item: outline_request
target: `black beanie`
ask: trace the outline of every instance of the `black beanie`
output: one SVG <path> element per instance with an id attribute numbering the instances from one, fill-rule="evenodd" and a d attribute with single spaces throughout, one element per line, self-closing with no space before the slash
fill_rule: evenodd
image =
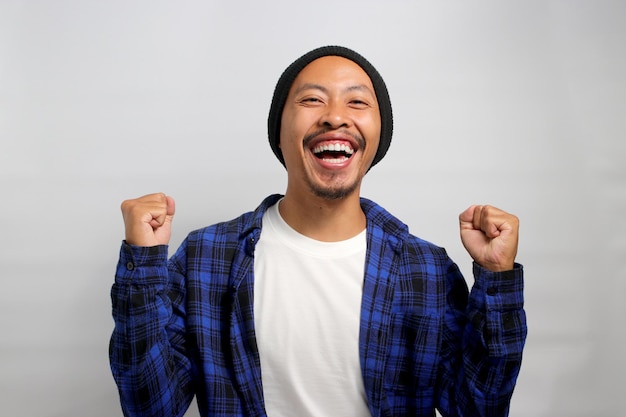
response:
<path id="1" fill-rule="evenodd" d="M 298 75 L 309 63 L 319 58 L 327 56 L 339 56 L 351 60 L 360 66 L 369 77 L 373 85 L 378 103 L 381 120 L 381 128 L 379 145 L 371 166 L 377 164 L 385 155 L 390 145 L 393 129 L 393 121 L 391 104 L 387 88 L 381 76 L 371 63 L 355 51 L 341 46 L 325 46 L 310 51 L 296 60 L 283 72 L 276 85 L 270 109 L 268 120 L 268 135 L 271 148 L 281 163 L 285 165 L 284 159 L 279 146 L 282 114 L 291 86 Z"/>

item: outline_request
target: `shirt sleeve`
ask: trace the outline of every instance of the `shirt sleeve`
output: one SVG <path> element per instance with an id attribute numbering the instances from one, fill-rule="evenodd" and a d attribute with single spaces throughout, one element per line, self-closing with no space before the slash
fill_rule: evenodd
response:
<path id="1" fill-rule="evenodd" d="M 111 369 L 119 391 L 122 408 L 125 416 L 183 416 L 193 398 L 191 362 L 185 353 L 184 318 L 184 278 L 172 267 L 168 267 L 167 246 L 137 247 L 123 242 L 114 283 L 111 290 L 112 310 L 115 325 L 111 339 L 109 352 Z"/>
<path id="2" fill-rule="evenodd" d="M 475 263 L 473 267 L 475 282 L 471 292 L 468 308 L 468 315 L 474 331 L 482 336 L 482 344 L 490 358 L 507 357 L 521 357 L 527 331 L 525 314 L 523 308 L 523 267 L 517 263 L 513 270 L 497 273 L 486 270 Z"/>
<path id="3" fill-rule="evenodd" d="M 497 417 L 507 416 L 512 395 L 521 365 L 522 353 L 527 333 L 526 318 L 523 308 L 523 267 L 516 263 L 513 270 L 502 272 L 491 272 L 474 263 L 473 269 L 475 282 L 467 299 L 467 290 L 455 288 L 465 287 L 460 273 L 455 265 L 449 271 L 448 310 L 444 335 L 444 359 L 442 368 L 440 408 L 444 417 L 492 416 Z"/>

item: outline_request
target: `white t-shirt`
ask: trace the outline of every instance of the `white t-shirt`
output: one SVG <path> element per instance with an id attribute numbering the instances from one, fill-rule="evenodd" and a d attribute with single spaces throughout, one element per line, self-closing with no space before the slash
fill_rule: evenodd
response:
<path id="1" fill-rule="evenodd" d="M 360 365 L 358 344 L 362 290 L 366 247 L 366 230 L 353 238 L 339 242 L 320 242 L 300 234 L 287 225 L 281 217 L 276 204 L 264 214 L 262 232 L 255 251 L 254 315 L 257 340 L 260 356 L 266 410 L 269 417 L 317 417 L 324 416 L 359 417 L 370 416 L 367 406 Z"/>

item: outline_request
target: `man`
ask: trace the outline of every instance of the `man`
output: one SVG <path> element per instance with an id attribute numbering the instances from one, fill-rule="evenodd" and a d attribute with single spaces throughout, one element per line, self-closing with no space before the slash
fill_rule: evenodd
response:
<path id="1" fill-rule="evenodd" d="M 112 293 L 115 328 L 111 341 L 110 359 L 125 416 L 182 416 L 195 394 L 202 416 L 433 416 L 436 408 L 445 416 L 507 416 L 509 403 L 520 367 L 526 329 L 522 295 L 522 267 L 515 263 L 518 235 L 518 218 L 491 206 L 471 206 L 460 215 L 461 238 L 474 262 L 475 283 L 470 296 L 460 271 L 441 248 L 410 235 L 406 226 L 372 201 L 360 197 L 360 184 L 367 171 L 385 155 L 391 141 L 392 113 L 386 86 L 375 68 L 355 51 L 340 47 L 323 47 L 305 54 L 288 67 L 277 83 L 268 121 L 270 145 L 287 170 L 288 180 L 285 196 L 269 196 L 254 212 L 191 233 L 168 263 L 167 248 L 175 206 L 171 196 L 153 194 L 121 203 L 126 231 Z"/>

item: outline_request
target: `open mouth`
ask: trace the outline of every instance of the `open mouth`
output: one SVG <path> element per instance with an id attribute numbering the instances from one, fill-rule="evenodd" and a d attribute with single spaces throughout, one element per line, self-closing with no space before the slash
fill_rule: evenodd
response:
<path id="1" fill-rule="evenodd" d="M 342 162 L 350 158 L 355 152 L 352 146 L 348 143 L 324 143 L 316 146 L 312 149 L 313 154 L 319 159 L 322 159 L 327 162 Z"/>

